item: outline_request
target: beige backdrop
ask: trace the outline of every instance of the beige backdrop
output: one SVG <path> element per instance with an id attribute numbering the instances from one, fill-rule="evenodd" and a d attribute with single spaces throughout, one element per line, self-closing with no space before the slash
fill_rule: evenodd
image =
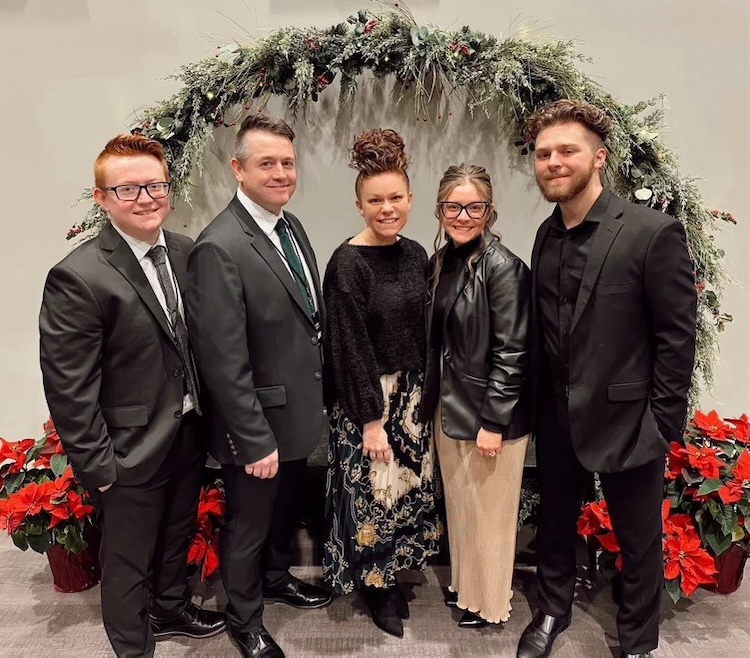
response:
<path id="1" fill-rule="evenodd" d="M 210 55 L 217 45 L 235 39 L 242 41 L 285 25 L 326 26 L 342 21 L 359 6 L 373 6 L 366 0 L 129 0 L 0 0 L 0 126 L 2 130 L 2 235 L 0 243 L 0 436 L 12 440 L 38 435 L 46 413 L 38 364 L 37 316 L 45 274 L 72 246 L 64 239 L 68 228 L 82 218 L 83 208 L 74 205 L 81 191 L 92 182 L 92 162 L 109 137 L 130 127 L 134 110 L 171 96 L 178 86 L 165 78 L 184 64 Z M 750 106 L 748 99 L 750 11 L 747 0 L 629 0 L 617 3 L 594 0 L 412 0 L 411 6 L 419 23 L 459 27 L 464 24 L 501 36 L 527 29 L 539 38 L 580 39 L 580 50 L 595 60 L 585 69 L 618 98 L 630 103 L 666 93 L 668 109 L 663 139 L 679 153 L 682 174 L 701 177 L 700 187 L 710 206 L 734 212 L 741 224 L 716 237 L 727 253 L 728 269 L 739 285 L 727 290 L 725 307 L 736 319 L 723 336 L 721 359 L 714 396 L 704 395 L 704 406 L 729 416 L 749 411 L 750 332 L 747 282 L 750 212 L 746 192 L 750 179 L 748 125 Z M 404 134 L 413 160 L 414 208 L 406 232 L 430 249 L 436 226 L 432 212 L 437 181 L 447 165 L 464 160 L 485 164 L 494 175 L 501 230 L 507 244 L 528 262 L 534 231 L 549 210 L 529 180 L 529 169 L 507 167 L 507 150 L 482 118 L 472 120 L 458 112 L 446 130 L 416 122 L 410 106 L 395 107 L 385 86 L 366 81 L 352 121 L 343 126 L 335 126 L 336 92 L 325 93 L 306 125 L 297 125 L 301 183 L 289 208 L 305 221 L 322 268 L 336 245 L 359 230 L 360 220 L 353 207 L 353 172 L 346 167 L 345 151 L 355 131 L 368 127 L 394 127 Z M 207 170 L 193 210 L 181 208 L 169 220 L 170 227 L 195 236 L 234 191 L 226 162 L 231 131 L 222 129 L 206 155 Z"/>

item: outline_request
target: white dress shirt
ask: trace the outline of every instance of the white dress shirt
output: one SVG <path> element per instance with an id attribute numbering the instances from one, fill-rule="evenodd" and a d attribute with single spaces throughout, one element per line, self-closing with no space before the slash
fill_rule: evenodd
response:
<path id="1" fill-rule="evenodd" d="M 143 271 L 167 319 L 167 324 L 171 326 L 170 316 L 165 296 L 158 278 L 156 267 L 153 262 L 147 255 L 151 248 L 158 245 L 162 246 L 169 252 L 165 239 L 163 230 L 160 229 L 158 239 L 154 245 L 134 238 L 123 231 L 112 221 L 112 225 L 131 249 Z M 184 322 L 184 312 L 181 294 L 168 256 L 166 262 L 168 273 L 177 297 L 178 311 Z M 193 409 L 194 405 L 191 396 L 186 393 L 183 399 L 183 414 Z"/>
<path id="2" fill-rule="evenodd" d="M 276 215 L 254 202 L 238 187 L 237 196 L 239 201 L 256 222 L 275 247 L 277 252 L 293 279 L 295 278 L 284 254 L 279 237 L 275 230 L 277 222 L 283 218 L 283 211 Z M 307 262 L 293 233 L 290 228 L 289 235 L 291 240 L 297 250 L 308 285 L 313 303 L 317 312 L 318 304 L 315 288 Z"/>

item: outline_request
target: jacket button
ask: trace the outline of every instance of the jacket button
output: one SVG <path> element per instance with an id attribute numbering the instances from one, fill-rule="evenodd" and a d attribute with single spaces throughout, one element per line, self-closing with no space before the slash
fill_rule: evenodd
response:
<path id="1" fill-rule="evenodd" d="M 183 411 L 179 410 L 175 412 L 174 413 L 174 417 L 179 419 L 180 418 L 182 417 L 182 412 Z"/>
<path id="2" fill-rule="evenodd" d="M 172 373 L 173 377 L 178 377 L 182 374 L 180 369 L 179 368 L 175 368 Z"/>
<path id="3" fill-rule="evenodd" d="M 231 438 L 229 433 L 227 433 L 226 436 L 227 439 L 230 439 Z"/>
<path id="4" fill-rule="evenodd" d="M 314 378 L 317 380 L 321 380 L 322 379 L 322 375 L 320 371 L 316 371 L 314 374 Z"/>
<path id="5" fill-rule="evenodd" d="M 318 345 L 319 341 L 318 337 L 316 336 L 312 337 L 311 338 L 311 344 L 314 345 Z"/>

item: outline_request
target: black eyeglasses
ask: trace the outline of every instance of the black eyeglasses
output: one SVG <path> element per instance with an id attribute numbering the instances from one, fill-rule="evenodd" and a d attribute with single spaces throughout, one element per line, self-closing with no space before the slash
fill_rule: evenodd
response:
<path id="1" fill-rule="evenodd" d="M 467 215 L 473 219 L 482 219 L 487 212 L 491 204 L 488 202 L 475 202 L 465 205 L 454 202 L 439 202 L 438 204 L 444 217 L 448 219 L 455 219 L 459 217 L 461 212 L 465 210 Z"/>
<path id="2" fill-rule="evenodd" d="M 133 201 L 138 199 L 143 189 L 150 197 L 155 200 L 166 197 L 169 193 L 171 186 L 171 182 L 157 182 L 144 185 L 129 184 L 103 188 L 106 190 L 114 192 L 116 197 L 122 201 Z"/>

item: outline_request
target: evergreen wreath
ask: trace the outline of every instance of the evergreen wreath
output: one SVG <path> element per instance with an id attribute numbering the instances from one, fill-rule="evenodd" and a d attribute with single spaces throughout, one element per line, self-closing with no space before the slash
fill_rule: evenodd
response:
<path id="1" fill-rule="evenodd" d="M 191 194 L 190 173 L 202 174 L 202 153 L 215 127 L 232 126 L 251 108 L 260 112 L 273 95 L 283 97 L 296 118 L 339 77 L 340 108 L 351 107 L 355 101 L 359 77 L 368 70 L 377 78 L 393 78 L 400 101 L 408 94 L 414 98 L 416 117 L 423 120 L 448 115 L 452 104 L 462 101 L 469 112 L 482 112 L 497 123 L 498 130 L 518 151 L 518 156 L 528 156 L 534 150 L 523 134 L 524 119 L 538 107 L 562 98 L 583 99 L 603 109 L 613 121 L 606 175 L 609 186 L 622 197 L 657 209 L 679 219 L 686 229 L 688 246 L 694 264 L 698 293 L 697 358 L 691 391 L 691 407 L 695 406 L 701 380 L 709 387 L 713 384 L 719 333 L 732 318 L 720 309 L 721 291 L 726 279 L 722 261 L 724 254 L 712 237 L 720 221 L 736 223 L 731 213 L 709 210 L 698 190 L 695 178 L 680 176 L 675 155 L 658 139 L 662 120 L 661 97 L 631 105 L 620 102 L 576 67 L 577 62 L 591 61 L 579 54 L 573 41 L 542 42 L 519 36 L 500 40 L 465 26 L 453 31 L 418 24 L 407 6 L 394 0 L 374 0 L 380 6 L 374 11 L 363 9 L 343 22 L 326 29 L 285 27 L 248 45 L 233 43 L 219 48 L 214 56 L 184 67 L 174 77 L 185 85 L 171 98 L 141 111 L 133 130 L 158 140 L 165 146 L 175 195 L 189 203 Z M 83 222 L 69 230 L 68 239 L 99 233 L 107 217 L 98 205 L 91 206 Z M 90 200 L 92 191 L 87 189 L 82 198 Z"/>

